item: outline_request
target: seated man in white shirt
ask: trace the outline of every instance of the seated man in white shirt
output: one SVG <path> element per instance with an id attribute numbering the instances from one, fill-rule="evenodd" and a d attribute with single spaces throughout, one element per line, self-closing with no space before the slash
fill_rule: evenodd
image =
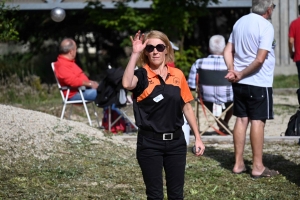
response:
<path id="1" fill-rule="evenodd" d="M 195 63 L 192 66 L 189 74 L 188 83 L 189 87 L 193 90 L 197 89 L 196 88 L 196 76 L 199 69 L 220 71 L 221 70 L 226 70 L 227 72 L 227 67 L 224 60 L 223 56 L 223 52 L 225 47 L 225 40 L 223 36 L 219 35 L 215 35 L 210 38 L 209 45 L 209 50 L 211 54 L 206 58 L 197 59 Z M 214 103 L 219 104 L 226 105 L 222 107 L 224 111 L 233 101 L 233 93 L 231 85 L 227 86 L 217 86 L 199 85 L 199 89 L 198 94 L 201 95 L 203 101 L 206 107 L 211 111 Z M 228 123 L 233 114 L 233 110 L 231 107 L 226 113 L 224 119 L 220 119 L 221 122 L 229 129 Z M 228 134 L 224 128 L 218 124 L 219 128 L 223 133 Z"/>

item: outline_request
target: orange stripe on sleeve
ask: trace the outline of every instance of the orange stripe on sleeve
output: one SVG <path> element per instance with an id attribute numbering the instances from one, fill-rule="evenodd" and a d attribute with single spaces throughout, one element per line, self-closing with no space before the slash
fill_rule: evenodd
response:
<path id="1" fill-rule="evenodd" d="M 182 75 L 181 84 L 181 95 L 185 103 L 187 103 L 193 100 L 194 98 L 191 92 L 185 77 L 183 76 Z"/>

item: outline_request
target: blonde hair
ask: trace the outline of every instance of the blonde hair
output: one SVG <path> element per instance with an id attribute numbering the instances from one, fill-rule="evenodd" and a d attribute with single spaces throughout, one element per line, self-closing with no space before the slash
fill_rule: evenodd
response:
<path id="1" fill-rule="evenodd" d="M 167 53 L 165 57 L 165 63 L 174 62 L 174 50 L 173 50 L 170 42 L 167 36 L 162 32 L 156 30 L 152 30 L 149 32 L 145 33 L 144 42 L 148 39 L 150 39 L 154 38 L 162 40 L 165 44 L 166 45 Z M 147 55 L 145 53 L 145 49 L 144 49 L 141 54 L 139 58 L 139 63 L 142 67 L 143 66 L 146 64 L 150 65 L 150 62 Z"/>

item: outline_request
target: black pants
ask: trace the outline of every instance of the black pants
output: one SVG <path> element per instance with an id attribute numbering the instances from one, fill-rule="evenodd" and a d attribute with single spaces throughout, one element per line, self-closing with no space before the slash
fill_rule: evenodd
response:
<path id="1" fill-rule="evenodd" d="M 299 87 L 300 89 L 300 61 L 296 61 L 296 63 L 298 74 Z"/>
<path id="2" fill-rule="evenodd" d="M 183 199 L 184 176 L 185 172 L 186 159 L 187 147 L 183 131 L 180 138 L 166 141 L 147 138 L 140 134 L 138 134 L 137 147 L 137 156 L 138 162 L 142 171 L 144 181 L 146 188 L 146 194 L 148 200 L 164 200 L 163 188 L 163 184 L 162 169 L 164 168 L 165 173 L 166 177 L 166 182 L 168 199 L 172 199 L 176 200 Z"/>

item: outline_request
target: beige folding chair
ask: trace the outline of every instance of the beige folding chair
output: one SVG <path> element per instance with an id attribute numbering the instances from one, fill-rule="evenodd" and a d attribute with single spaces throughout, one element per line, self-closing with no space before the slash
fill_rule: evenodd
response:
<path id="1" fill-rule="evenodd" d="M 89 125 L 92 126 L 92 123 L 87 106 L 88 103 L 91 103 L 93 108 L 94 113 L 96 117 L 96 120 L 99 128 L 100 126 L 98 115 L 95 108 L 94 101 L 86 100 L 85 100 L 82 92 L 86 89 L 85 86 L 77 87 L 79 94 L 80 92 L 81 100 L 69 100 L 68 98 L 71 87 L 65 86 L 62 87 L 59 82 L 57 78 L 55 73 L 55 69 L 54 62 L 51 63 L 51 64 L 54 75 L 55 78 L 61 95 L 63 103 L 63 107 L 61 115 L 61 119 L 65 118 L 64 117 L 66 107 L 69 103 L 71 106 L 69 115 L 69 119 L 70 119 L 72 112 L 72 108 L 74 104 L 77 105 L 83 105 L 88 119 Z M 64 96 L 63 91 L 67 90 L 65 91 L 67 91 L 66 97 Z"/>
<path id="2" fill-rule="evenodd" d="M 208 126 L 202 130 L 200 134 L 203 135 L 209 128 L 213 128 L 217 133 L 221 135 L 225 135 L 224 133 L 219 130 L 217 130 L 214 126 L 214 125 L 217 121 L 221 127 L 222 126 L 231 136 L 233 134 L 232 133 L 220 120 L 233 105 L 233 103 L 229 106 L 218 116 L 216 116 L 204 105 L 203 100 L 201 96 L 201 88 L 200 90 L 201 85 L 212 86 L 229 86 L 232 84 L 228 80 L 224 78 L 227 75 L 228 71 L 226 70 L 211 70 L 203 69 L 199 68 L 197 72 L 196 81 L 198 93 L 198 97 L 197 101 L 201 106 L 196 106 L 197 112 L 200 112 L 199 111 L 199 107 L 202 107 L 202 110 L 205 118 L 208 124 Z M 212 117 L 214 121 L 213 122 L 209 120 L 209 116 L 211 116 Z M 197 116 L 199 117 L 198 113 L 197 113 L 196 117 Z"/>
<path id="3" fill-rule="evenodd" d="M 194 112 L 196 119 L 197 126 L 199 131 L 200 129 L 200 121 L 199 110 L 198 91 L 199 93 L 198 82 L 198 74 L 196 74 L 196 87 L 195 91 L 196 97 L 194 99 L 195 105 L 194 103 L 195 110 L 194 108 Z"/>
<path id="4" fill-rule="evenodd" d="M 136 125 L 130 118 L 126 113 L 126 112 L 119 108 L 114 108 L 118 113 L 119 111 L 119 115 L 113 122 L 111 119 L 111 114 L 112 106 L 108 106 L 109 113 L 108 116 L 108 131 L 111 132 L 111 128 L 123 117 L 126 123 L 126 126 L 132 126 L 133 126 L 135 130 L 138 130 L 138 127 Z M 126 127 L 124 127 L 126 128 L 128 127 Z"/>

